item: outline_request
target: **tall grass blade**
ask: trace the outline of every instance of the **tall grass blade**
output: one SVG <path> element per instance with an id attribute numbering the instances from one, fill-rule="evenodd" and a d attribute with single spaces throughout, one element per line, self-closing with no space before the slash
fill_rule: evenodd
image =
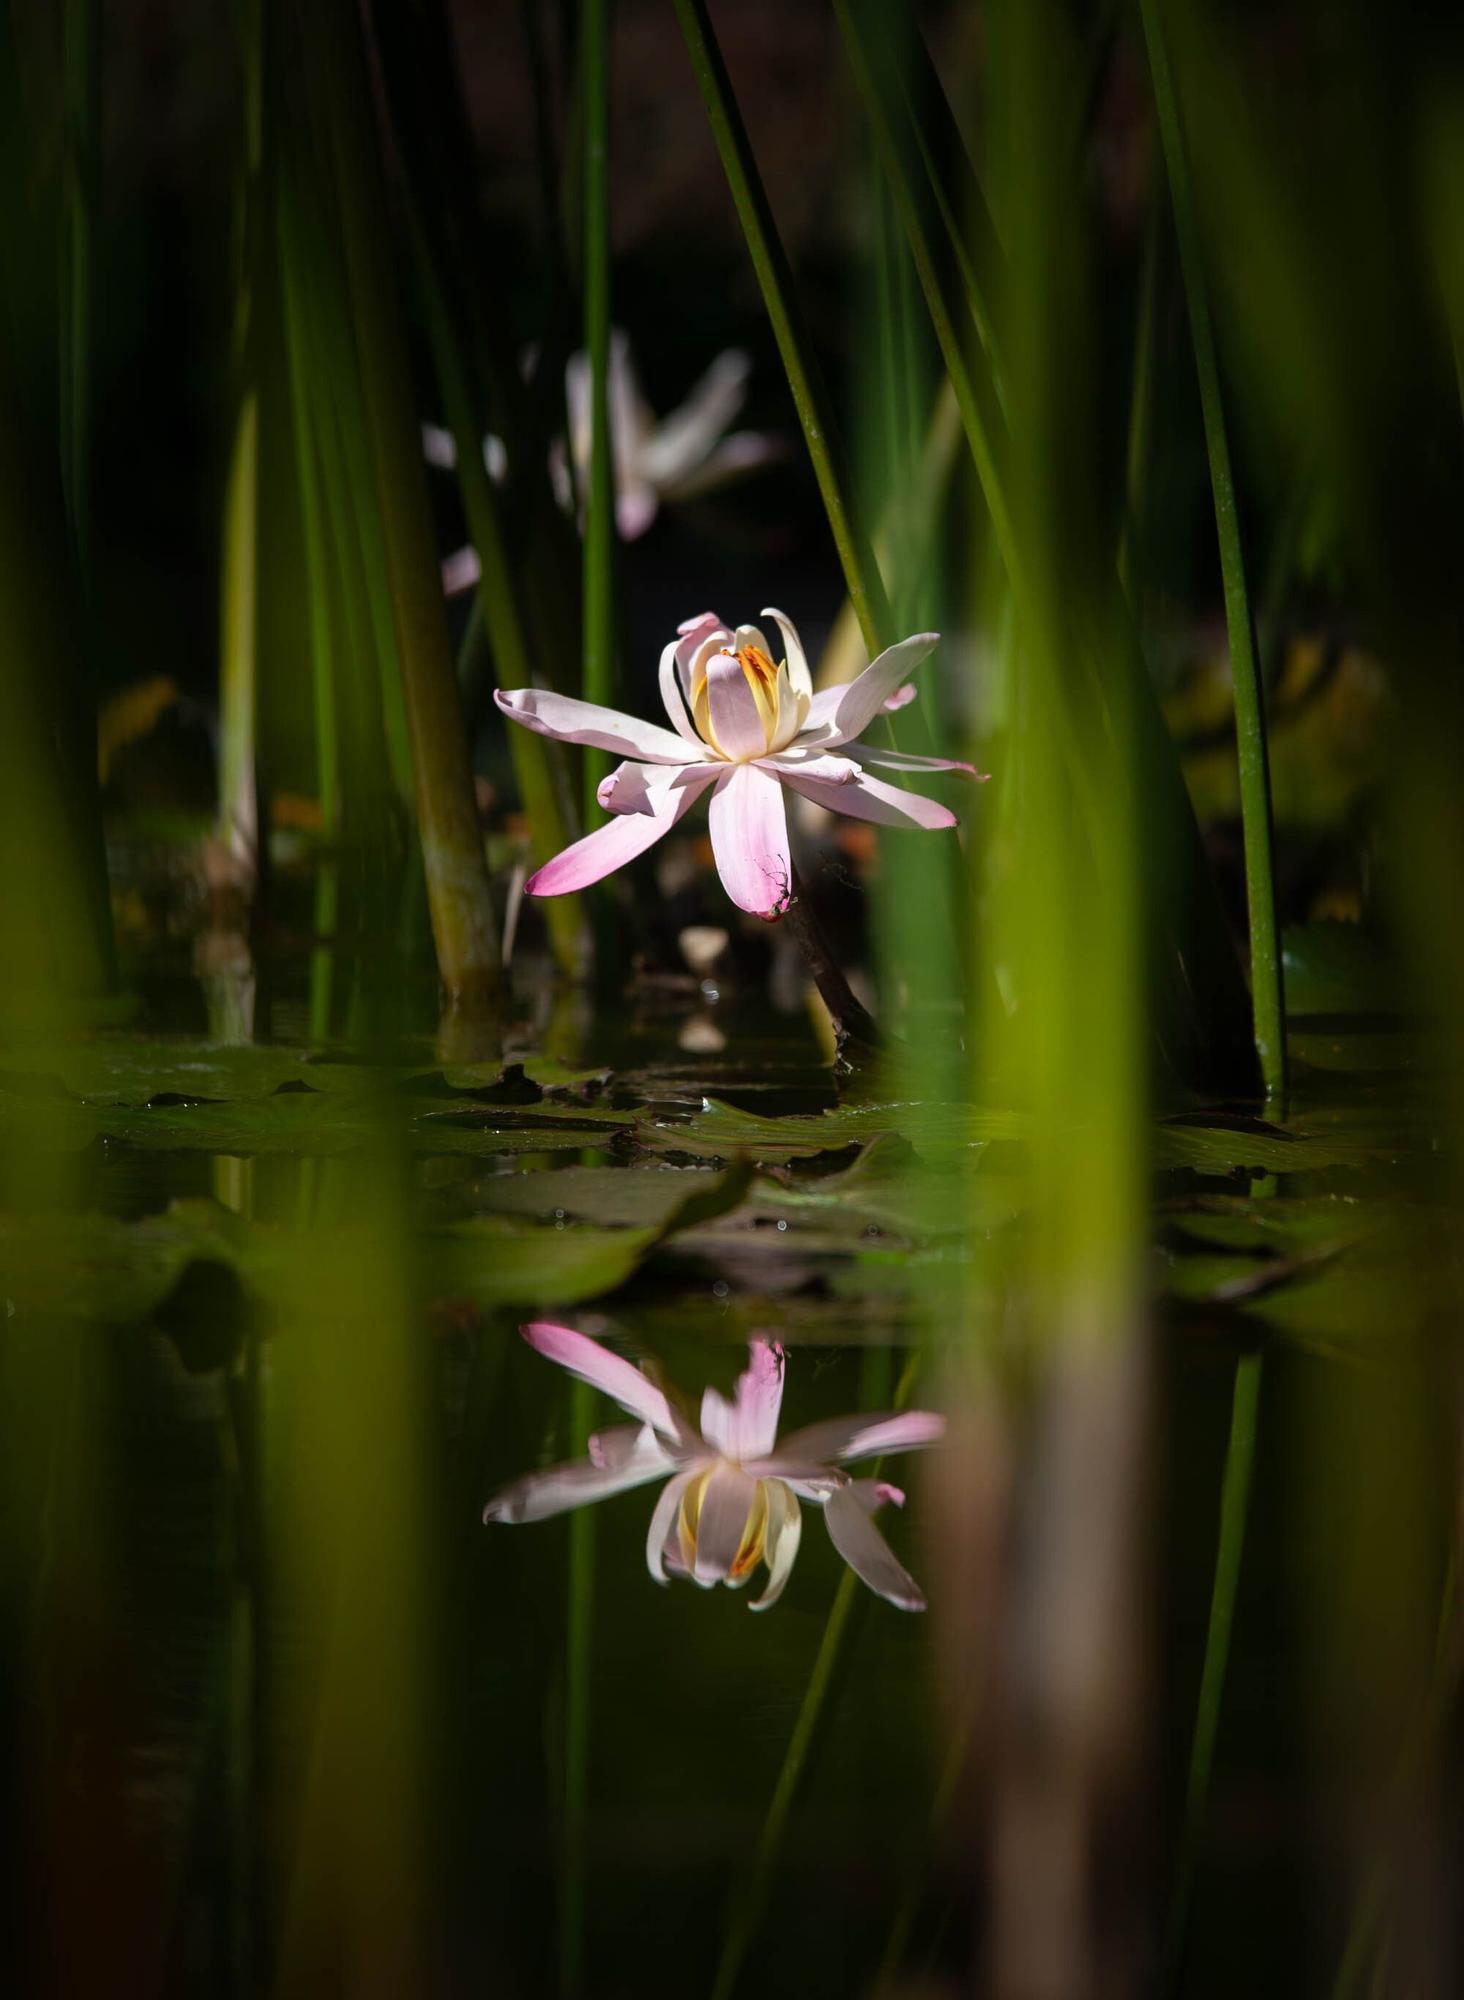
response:
<path id="1" fill-rule="evenodd" d="M 1234 692 L 1251 953 L 1251 976 L 1256 1044 L 1267 1094 L 1284 1093 L 1287 1069 L 1282 968 L 1276 909 L 1272 817 L 1265 709 L 1213 320 L 1180 109 L 1161 19 L 1161 0 L 1140 0 L 1156 111 L 1164 152 L 1202 406 L 1221 563 Z"/>
<path id="2" fill-rule="evenodd" d="M 420 448 L 420 432 L 392 271 L 381 229 L 386 196 L 359 22 L 343 0 L 327 0 L 302 21 L 316 102 L 320 107 L 335 171 L 376 496 L 381 516 L 416 783 L 418 820 L 439 971 L 451 1004 L 472 1007 L 494 1002 L 499 986 L 496 932 L 460 699 L 452 662 Z"/>
<path id="3" fill-rule="evenodd" d="M 460 113 L 460 95 L 444 25 L 436 9 L 426 4 L 407 9 L 378 5 L 373 11 L 408 197 L 421 306 L 444 416 L 456 443 L 457 474 L 470 535 L 481 565 L 476 600 L 498 687 L 556 684 L 558 640 L 534 614 L 536 578 L 560 552 L 513 523 L 514 507 L 533 513 L 547 451 L 520 412 L 524 398 L 501 374 L 518 372 L 510 343 L 482 335 L 484 321 L 503 321 L 501 304 L 483 311 L 472 274 L 473 258 L 490 252 L 464 186 L 471 150 Z M 531 857 L 539 865 L 571 843 L 578 831 L 562 750 L 551 740 L 511 727 L 507 737 L 518 789 L 529 824 Z M 546 900 L 543 911 L 557 965 L 569 977 L 583 972 L 589 947 L 582 898 L 570 896 Z M 508 489 L 502 497 L 485 467 L 480 441 L 492 422 L 512 439 Z"/>
<path id="4" fill-rule="evenodd" d="M 789 264 L 704 0 L 675 0 L 677 13 L 730 192 L 768 314 L 815 474 L 849 595 L 871 655 L 895 638 L 886 592 L 873 551 L 855 513 L 850 480 L 828 393 L 798 303 Z"/>

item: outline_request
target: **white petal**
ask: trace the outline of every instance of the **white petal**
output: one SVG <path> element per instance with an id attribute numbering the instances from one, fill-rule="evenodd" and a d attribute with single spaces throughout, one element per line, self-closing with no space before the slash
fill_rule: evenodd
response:
<path id="1" fill-rule="evenodd" d="M 662 651 L 659 668 L 659 684 L 664 705 L 671 723 L 683 740 L 703 757 L 707 749 L 690 718 L 678 667 L 679 657 L 685 642 L 679 639 L 668 642 Z"/>
<path id="2" fill-rule="evenodd" d="M 803 736 L 823 747 L 834 747 L 857 738 L 880 711 L 888 697 L 895 694 L 939 641 L 939 633 L 916 634 L 883 651 L 853 682 L 818 692 L 813 699 Z"/>
<path id="3" fill-rule="evenodd" d="M 869 1516 L 865 1497 L 846 1486 L 830 1496 L 825 1507 L 825 1518 L 832 1542 L 851 1568 L 875 1591 L 902 1610 L 924 1610 L 925 1598 L 912 1577 L 906 1572 Z"/>
<path id="4" fill-rule="evenodd" d="M 747 355 L 735 349 L 720 354 L 677 409 L 665 418 L 639 448 L 638 468 L 642 476 L 664 491 L 680 484 L 705 460 L 742 405 L 751 364 Z"/>
<path id="5" fill-rule="evenodd" d="M 766 606 L 761 615 L 774 621 L 781 631 L 786 662 L 795 691 L 812 696 L 813 692 L 811 673 L 800 637 L 792 621 L 776 608 Z"/>
<path id="6" fill-rule="evenodd" d="M 760 1597 L 752 1602 L 749 1608 L 755 1612 L 771 1608 L 782 1594 L 796 1559 L 801 1539 L 801 1510 L 797 1499 L 788 1487 L 776 1480 L 767 1482 L 769 1515 L 765 1546 L 765 1557 L 769 1572 L 768 1581 Z"/>
<path id="7" fill-rule="evenodd" d="M 601 1469 L 587 1461 L 572 1462 L 527 1475 L 505 1488 L 486 1504 L 483 1514 L 484 1523 L 520 1524 L 542 1520 L 664 1477 L 674 1463 L 650 1433 L 651 1445 L 639 1448 L 621 1464 Z"/>
<path id="8" fill-rule="evenodd" d="M 506 715 L 537 733 L 572 743 L 604 749 L 620 756 L 643 761 L 681 766 L 687 762 L 685 743 L 665 727 L 615 710 L 534 687 L 495 692 L 495 702 Z"/>
<path id="9" fill-rule="evenodd" d="M 852 780 L 830 785 L 790 768 L 781 773 L 783 782 L 812 802 L 833 812 L 879 824 L 941 831 L 957 824 L 955 813 L 941 803 L 858 771 Z"/>
<path id="10" fill-rule="evenodd" d="M 700 1461 L 679 1472 L 669 1480 L 659 1497 L 652 1515 L 646 1545 L 647 1566 L 653 1579 L 662 1584 L 667 1582 L 664 1564 L 666 1543 L 674 1528 L 677 1512 L 686 1489 L 706 1469 Z"/>

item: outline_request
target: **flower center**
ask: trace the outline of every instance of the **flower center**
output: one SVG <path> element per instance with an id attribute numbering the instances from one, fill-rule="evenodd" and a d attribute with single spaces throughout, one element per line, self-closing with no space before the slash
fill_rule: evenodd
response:
<path id="1" fill-rule="evenodd" d="M 765 1481 L 759 1480 L 756 1484 L 737 1550 L 728 1571 L 726 1581 L 733 1586 L 741 1584 L 763 1557 L 769 1519 L 769 1508 Z M 703 1498 L 712 1473 L 710 1469 L 689 1487 L 682 1500 L 677 1519 L 678 1548 L 682 1563 L 689 1572 L 694 1569 L 697 1550 L 697 1535 Z"/>

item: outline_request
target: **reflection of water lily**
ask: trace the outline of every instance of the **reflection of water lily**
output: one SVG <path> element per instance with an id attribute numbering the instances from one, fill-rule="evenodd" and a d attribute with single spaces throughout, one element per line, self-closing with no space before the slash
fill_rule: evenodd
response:
<path id="1" fill-rule="evenodd" d="M 730 1402 L 710 1386 L 704 1394 L 697 1425 L 645 1373 L 577 1331 L 544 1322 L 521 1329 L 536 1351 L 604 1391 L 640 1422 L 592 1436 L 587 1460 L 529 1475 L 499 1493 L 484 1510 L 485 1522 L 519 1523 L 540 1520 L 655 1480 L 667 1480 L 651 1518 L 646 1553 L 651 1576 L 663 1584 L 670 1574 L 685 1575 L 705 1588 L 721 1582 L 740 1589 L 760 1561 L 769 1570 L 766 1586 L 750 1608 L 765 1610 L 783 1593 L 802 1535 L 800 1499 L 822 1507 L 831 1540 L 846 1562 L 870 1587 L 901 1609 L 924 1609 L 924 1598 L 870 1518 L 884 1501 L 903 1505 L 904 1494 L 884 1481 L 851 1478 L 838 1464 L 932 1444 L 944 1433 L 944 1419 L 934 1413 L 860 1414 L 821 1421 L 776 1442 L 785 1358 L 782 1346 L 759 1336 L 749 1343 L 749 1363 Z"/>
<path id="2" fill-rule="evenodd" d="M 623 541 L 636 539 L 647 531 L 663 503 L 678 503 L 715 491 L 787 454 L 785 441 L 775 435 L 751 431 L 727 432 L 745 398 L 751 360 L 740 349 L 719 354 L 679 407 L 658 421 L 643 394 L 625 334 L 617 329 L 612 336 L 606 382 L 618 532 Z M 566 512 L 572 511 L 588 482 L 591 434 L 591 377 L 587 354 L 577 351 L 566 364 L 565 385 L 569 432 L 568 453 L 561 438 L 550 448 L 549 469 L 556 497 Z M 476 586 L 480 572 L 477 553 L 469 546 L 450 555 L 443 563 L 444 587 L 450 595 Z M 423 450 L 429 464 L 448 469 L 457 463 L 453 434 L 435 425 L 422 425 Z M 502 440 L 491 433 L 484 441 L 485 465 L 497 484 L 507 476 L 507 456 Z"/>
<path id="3" fill-rule="evenodd" d="M 780 611 L 768 609 L 783 638 L 787 655 L 776 667 L 762 629 L 750 624 L 730 630 L 709 612 L 684 623 L 661 657 L 660 686 L 672 729 L 554 693 L 525 688 L 495 695 L 503 712 L 537 733 L 614 752 L 626 758 L 600 785 L 598 802 L 614 816 L 542 867 L 525 886 L 540 897 L 580 889 L 621 866 L 659 840 L 710 787 L 710 840 L 726 892 L 741 908 L 769 919 L 781 915 L 790 900 L 792 872 L 783 788 L 836 812 L 888 825 L 937 829 L 956 824 L 947 807 L 871 775 L 868 765 L 900 771 L 958 771 L 974 778 L 973 766 L 949 760 L 903 754 L 855 740 L 883 709 L 909 697 L 905 684 L 939 635 L 917 634 L 886 650 L 852 682 L 815 693 L 797 630 Z"/>

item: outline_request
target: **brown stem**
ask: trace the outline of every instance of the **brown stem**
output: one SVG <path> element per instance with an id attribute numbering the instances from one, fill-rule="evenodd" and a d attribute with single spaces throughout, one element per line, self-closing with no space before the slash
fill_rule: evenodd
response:
<path id="1" fill-rule="evenodd" d="M 791 894 L 784 918 L 831 1017 L 836 1037 L 836 1064 L 846 1070 L 854 1068 L 860 1056 L 873 1054 L 884 1046 L 876 1021 L 852 992 L 847 979 L 836 960 L 796 867 L 791 872 Z"/>

